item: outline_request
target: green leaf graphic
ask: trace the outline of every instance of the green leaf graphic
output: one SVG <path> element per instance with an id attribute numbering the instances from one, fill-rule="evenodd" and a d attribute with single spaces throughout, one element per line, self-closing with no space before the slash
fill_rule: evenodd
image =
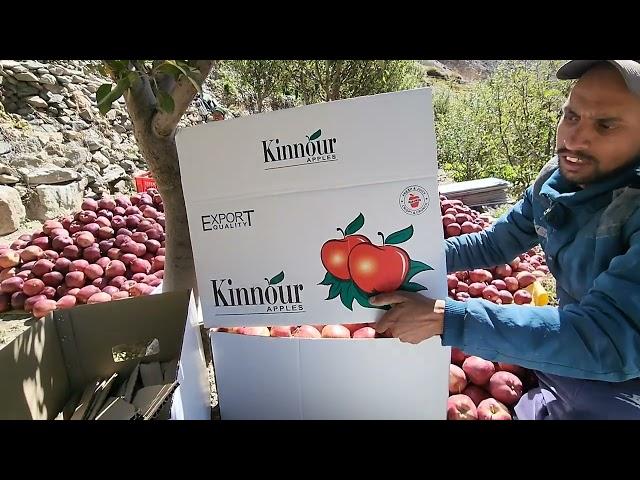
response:
<path id="1" fill-rule="evenodd" d="M 400 290 L 411 292 L 417 292 L 423 290 L 427 290 L 427 288 L 420 284 L 412 282 L 406 282 L 400 286 Z"/>
<path id="2" fill-rule="evenodd" d="M 284 273 L 282 270 L 281 272 L 269 280 L 269 285 L 274 285 L 279 283 L 283 281 L 284 277 Z"/>
<path id="3" fill-rule="evenodd" d="M 354 309 L 352 307 L 355 293 L 355 287 L 353 283 L 349 281 L 347 286 L 346 286 L 341 289 L 340 296 L 342 302 L 344 306 L 350 310 Z"/>
<path id="4" fill-rule="evenodd" d="M 389 245 L 402 243 L 410 239 L 413 235 L 414 230 L 412 224 L 410 226 L 402 230 L 395 232 L 387 237 L 385 241 L 385 244 Z"/>
<path id="5" fill-rule="evenodd" d="M 410 260 L 410 267 L 405 280 L 406 281 L 410 280 L 414 276 L 419 273 L 425 271 L 433 270 L 433 268 L 426 264 L 419 261 L 414 260 Z"/>
<path id="6" fill-rule="evenodd" d="M 330 300 L 335 298 L 341 293 L 343 285 L 343 282 L 336 282 L 338 283 L 333 283 L 330 288 L 328 298 L 327 296 L 326 300 Z"/>
<path id="7" fill-rule="evenodd" d="M 309 137 L 309 141 L 312 141 L 320 137 L 321 135 L 321 129 L 319 129 Z"/>
<path id="8" fill-rule="evenodd" d="M 351 235 L 355 233 L 359 230 L 361 229 L 364 224 L 365 219 L 362 213 L 360 213 L 347 227 L 345 230 L 345 235 Z"/>
<path id="9" fill-rule="evenodd" d="M 354 286 L 355 293 L 354 297 L 362 307 L 369 308 L 377 308 L 370 304 L 368 298 L 369 300 L 369 298 L 368 294 L 363 291 L 355 285 Z"/>
<path id="10" fill-rule="evenodd" d="M 322 282 L 319 283 L 319 285 L 324 285 L 328 286 L 333 285 L 331 284 L 341 281 L 331 274 L 332 273 L 327 272 Z"/>

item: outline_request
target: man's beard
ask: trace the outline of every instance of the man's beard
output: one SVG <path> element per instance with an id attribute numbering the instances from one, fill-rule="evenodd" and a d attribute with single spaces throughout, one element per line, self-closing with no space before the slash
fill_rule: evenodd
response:
<path id="1" fill-rule="evenodd" d="M 603 173 L 600 167 L 601 163 L 598 159 L 581 151 L 573 152 L 565 148 L 561 148 L 556 151 L 558 157 L 559 167 L 561 175 L 567 180 L 578 185 L 589 185 L 615 176 L 620 172 L 627 169 L 631 165 L 640 162 L 640 153 L 632 157 L 622 165 L 613 171 Z M 571 167 L 572 164 L 567 165 L 564 160 L 559 157 L 562 155 L 566 155 L 580 159 L 578 171 L 574 171 Z"/>

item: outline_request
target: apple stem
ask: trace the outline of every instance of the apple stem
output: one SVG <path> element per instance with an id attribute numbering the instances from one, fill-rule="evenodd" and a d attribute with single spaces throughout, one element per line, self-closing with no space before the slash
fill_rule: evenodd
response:
<path id="1" fill-rule="evenodd" d="M 378 235 L 382 237 L 382 246 L 386 245 L 385 244 L 385 239 L 384 235 L 380 232 L 378 232 Z"/>
<path id="2" fill-rule="evenodd" d="M 346 237 L 345 233 L 341 228 L 337 228 L 336 230 L 342 233 L 344 239 Z"/>

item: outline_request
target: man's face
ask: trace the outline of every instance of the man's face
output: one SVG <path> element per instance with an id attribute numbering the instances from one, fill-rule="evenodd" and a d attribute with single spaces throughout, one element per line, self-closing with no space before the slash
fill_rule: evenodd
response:
<path id="1" fill-rule="evenodd" d="M 614 171 L 631 163 L 640 152 L 640 99 L 629 91 L 621 75 L 613 66 L 606 64 L 593 67 L 582 76 L 573 88 L 563 108 L 563 113 L 557 129 L 556 149 L 558 153 L 560 172 L 568 180 L 582 186 L 595 182 Z"/>

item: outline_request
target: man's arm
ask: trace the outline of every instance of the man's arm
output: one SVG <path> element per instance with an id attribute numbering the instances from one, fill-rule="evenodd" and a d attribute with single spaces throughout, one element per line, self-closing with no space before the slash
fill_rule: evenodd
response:
<path id="1" fill-rule="evenodd" d="M 448 272 L 493 266 L 510 262 L 518 255 L 528 250 L 537 244 L 538 240 L 533 221 L 532 196 L 531 187 L 525 191 L 524 197 L 506 214 L 502 217 L 489 229 L 479 233 L 474 233 L 448 239 L 445 242 L 446 260 Z"/>
<path id="2" fill-rule="evenodd" d="M 612 260 L 608 269 L 596 278 L 592 287 L 578 304 L 570 304 L 561 309 L 553 307 L 501 306 L 479 299 L 471 299 L 466 302 L 446 301 L 442 339 L 444 345 L 456 346 L 468 353 L 492 360 L 511 363 L 557 375 L 614 382 L 640 377 L 640 214 L 634 217 L 633 233 L 628 251 Z"/>

